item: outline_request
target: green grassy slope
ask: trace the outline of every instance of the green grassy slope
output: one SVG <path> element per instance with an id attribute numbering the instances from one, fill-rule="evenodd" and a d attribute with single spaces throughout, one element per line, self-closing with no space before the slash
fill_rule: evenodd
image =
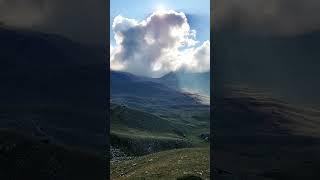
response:
<path id="1" fill-rule="evenodd" d="M 193 110 L 188 111 L 188 109 L 184 107 L 184 111 L 177 109 L 172 109 L 170 114 L 165 115 L 154 113 L 153 114 L 143 111 L 135 109 L 122 105 L 112 104 L 111 109 L 111 145 L 121 149 L 127 153 L 133 155 L 139 155 L 176 148 L 199 146 L 205 146 L 208 144 L 206 140 L 200 138 L 200 134 L 208 134 L 209 130 L 209 112 L 207 111 L 193 112 Z"/>
<path id="2" fill-rule="evenodd" d="M 173 131 L 174 127 L 171 126 L 170 122 L 165 119 L 159 117 L 155 115 L 145 112 L 129 108 L 125 106 L 121 106 L 113 104 L 111 108 L 111 129 L 118 130 L 125 128 L 130 128 L 145 131 L 159 133 L 169 132 Z"/>
<path id="3" fill-rule="evenodd" d="M 111 107 L 110 111 L 111 119 L 111 160 L 111 167 L 112 179 L 121 179 L 125 178 L 134 179 L 175 179 L 182 176 L 193 175 L 204 177 L 208 177 L 209 165 L 208 161 L 209 157 L 208 147 L 209 143 L 208 138 L 210 130 L 210 107 L 204 104 L 195 96 L 185 93 L 176 90 L 158 82 L 154 82 L 154 79 L 148 78 L 137 77 L 131 74 L 119 72 L 111 72 Z"/>
<path id="4" fill-rule="evenodd" d="M 185 149 L 178 149 L 166 151 L 161 152 L 139 157 L 135 158 L 131 160 L 120 162 L 116 162 L 112 163 L 111 168 L 111 179 L 115 180 L 119 179 L 174 179 L 185 176 L 192 175 L 200 177 L 203 179 L 209 179 L 209 156 L 209 148 L 189 148 Z"/>

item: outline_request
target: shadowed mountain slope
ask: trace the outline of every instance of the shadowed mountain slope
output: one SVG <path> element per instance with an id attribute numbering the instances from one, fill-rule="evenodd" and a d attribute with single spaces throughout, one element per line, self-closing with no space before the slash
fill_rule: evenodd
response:
<path id="1" fill-rule="evenodd" d="M 232 173 L 236 177 L 242 177 L 248 179 L 273 179 L 277 180 L 284 179 L 299 179 L 320 177 L 317 168 L 319 164 L 320 157 L 317 152 L 320 150 L 320 121 L 319 119 L 320 111 L 318 110 L 301 107 L 278 100 L 267 94 L 252 89 L 228 87 L 220 98 L 216 97 L 215 101 L 213 142 L 214 144 L 214 158 L 215 166 Z M 217 179 L 223 178 L 224 174 L 216 174 Z"/>
<path id="2" fill-rule="evenodd" d="M 0 79 L 1 83 L 0 94 L 0 164 L 1 168 L 0 179 L 94 179 L 105 178 L 105 162 L 104 157 L 106 141 L 105 136 L 105 128 L 106 106 L 104 97 L 106 92 L 105 65 L 105 51 L 99 47 L 91 47 L 71 41 L 61 36 L 4 27 L 0 27 Z"/>
<path id="3" fill-rule="evenodd" d="M 228 31 L 216 32 L 213 38 L 215 42 L 214 51 L 212 52 L 213 58 L 215 92 L 224 91 L 220 87 L 230 84 L 237 85 L 246 85 L 253 88 L 262 89 L 270 93 L 275 97 L 286 100 L 287 102 L 317 107 L 320 103 L 320 96 L 316 93 L 320 91 L 320 87 L 318 78 L 320 75 L 319 67 L 320 69 L 320 52 L 318 49 L 320 41 L 320 32 L 311 32 L 300 35 L 283 37 L 279 36 L 257 36 L 248 34 Z"/>
<path id="4" fill-rule="evenodd" d="M 101 120 L 105 118 L 104 110 L 105 104 L 104 96 L 106 88 L 105 79 L 105 71 L 104 67 L 105 59 L 105 53 L 103 49 L 98 47 L 91 47 L 74 42 L 61 36 L 17 29 L 13 29 L 0 27 L 0 77 L 1 83 L 0 96 L 1 100 L 0 105 L 1 127 L 45 136 L 55 142 L 63 143 L 88 148 L 100 149 L 104 146 L 105 142 L 102 138 L 104 135 L 105 129 L 104 124 Z M 90 139 L 96 139 L 93 143 Z"/>

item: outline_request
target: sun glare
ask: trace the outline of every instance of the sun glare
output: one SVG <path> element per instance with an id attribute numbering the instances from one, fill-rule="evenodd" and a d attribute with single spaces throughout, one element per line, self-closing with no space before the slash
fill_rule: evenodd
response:
<path id="1" fill-rule="evenodd" d="M 155 9 L 156 11 L 157 12 L 162 13 L 166 11 L 166 9 L 164 5 L 162 4 L 158 4 Z"/>

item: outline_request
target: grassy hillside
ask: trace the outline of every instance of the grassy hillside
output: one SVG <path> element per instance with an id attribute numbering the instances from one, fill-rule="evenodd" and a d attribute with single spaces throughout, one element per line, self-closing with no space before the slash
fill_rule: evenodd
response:
<path id="1" fill-rule="evenodd" d="M 120 162 L 116 162 L 112 163 L 111 170 L 111 179 L 115 180 L 128 179 L 175 179 L 181 177 L 194 175 L 203 179 L 209 179 L 209 156 L 209 148 L 190 148 L 188 149 L 178 149 L 166 151 L 161 152 L 144 156 L 138 157 L 131 160 Z"/>
<path id="2" fill-rule="evenodd" d="M 176 111 L 175 116 L 169 114 L 165 115 L 153 114 L 128 107 L 124 105 L 121 106 L 116 104 L 112 104 L 111 109 L 111 145 L 121 149 L 127 154 L 136 155 L 148 154 L 149 153 L 176 148 L 190 147 L 195 146 L 206 146 L 209 142 L 202 138 L 200 134 L 209 134 L 209 112 L 205 111 L 201 113 L 191 112 L 185 111 L 184 116 L 189 118 L 184 118 L 178 115 L 178 110 L 172 110 L 171 114 Z"/>
<path id="3" fill-rule="evenodd" d="M 0 132 L 0 179 L 31 179 L 35 180 L 52 179 L 57 179 L 61 180 L 72 179 L 82 180 L 93 179 L 103 179 L 106 177 L 105 168 L 106 168 L 105 159 L 103 156 L 59 145 L 50 144 L 50 142 L 27 135 L 9 130 L 1 129 Z"/>
<path id="4" fill-rule="evenodd" d="M 156 79 L 136 76 L 132 74 L 120 72 L 111 72 L 111 110 L 110 108 L 111 126 L 111 167 L 112 179 L 121 179 L 125 178 L 142 179 L 176 179 L 174 178 L 190 175 L 195 175 L 203 177 L 208 177 L 209 165 L 209 147 L 210 109 L 208 105 L 203 104 L 197 96 L 181 92 L 174 88 L 170 87 Z M 194 166 L 198 166 L 200 168 L 194 172 Z M 196 147 L 200 149 L 193 149 Z"/>
<path id="5" fill-rule="evenodd" d="M 111 121 L 112 121 L 111 125 L 112 129 L 121 130 L 119 129 L 127 128 L 136 129 L 144 131 L 152 132 L 157 133 L 172 132 L 174 128 L 171 126 L 170 122 L 165 119 L 149 113 L 129 108 L 125 106 L 121 106 L 113 104 L 112 106 L 111 104 Z"/>

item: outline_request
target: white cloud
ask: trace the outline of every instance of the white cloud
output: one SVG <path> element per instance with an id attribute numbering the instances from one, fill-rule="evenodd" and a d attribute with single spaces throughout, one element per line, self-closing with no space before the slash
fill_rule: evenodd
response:
<path id="1" fill-rule="evenodd" d="M 184 52 L 185 56 L 184 58 L 183 56 L 184 62 L 181 67 L 188 71 L 195 72 L 205 72 L 210 71 L 210 44 L 209 40 L 206 40 L 201 46 L 193 48 L 188 49 Z"/>
<path id="2" fill-rule="evenodd" d="M 171 10 L 166 11 L 156 11 L 144 20 L 140 22 L 136 20 L 123 17 L 119 15 L 113 20 L 112 30 L 114 31 L 116 43 L 115 47 L 111 46 L 110 52 L 111 62 L 111 69 L 126 71 L 134 74 L 146 76 L 157 77 L 161 76 L 169 72 L 178 70 L 182 68 L 189 71 L 196 72 L 204 72 L 210 70 L 210 45 L 209 41 L 205 41 L 202 45 L 198 45 L 199 43 L 196 39 L 196 30 L 191 30 L 186 17 L 184 13 Z"/>

